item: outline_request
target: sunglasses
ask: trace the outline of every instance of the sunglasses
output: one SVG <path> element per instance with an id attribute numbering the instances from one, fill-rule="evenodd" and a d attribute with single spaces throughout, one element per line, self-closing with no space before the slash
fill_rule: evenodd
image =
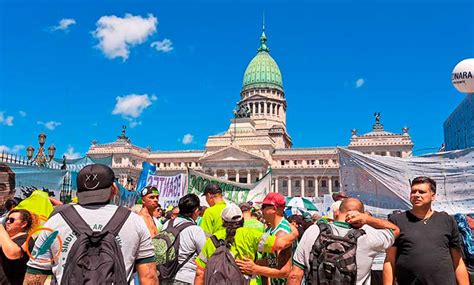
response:
<path id="1" fill-rule="evenodd" d="M 12 217 L 8 218 L 7 217 L 6 222 L 11 223 L 13 223 L 17 220 L 14 218 L 10 218 Z"/>

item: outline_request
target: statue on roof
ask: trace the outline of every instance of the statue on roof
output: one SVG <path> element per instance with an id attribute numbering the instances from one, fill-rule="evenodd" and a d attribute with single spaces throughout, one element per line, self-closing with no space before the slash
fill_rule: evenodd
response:
<path id="1" fill-rule="evenodd" d="M 380 124 L 380 119 L 381 117 L 380 112 L 375 112 L 374 115 L 376 122 L 376 123 Z"/>
<path id="2" fill-rule="evenodd" d="M 250 110 L 247 105 L 241 105 L 237 104 L 236 108 L 235 108 L 233 113 L 235 118 L 250 118 Z"/>
<path id="3" fill-rule="evenodd" d="M 130 142 L 130 140 L 126 135 L 126 127 L 127 129 L 126 125 L 122 125 L 122 129 L 120 137 L 119 135 L 118 138 L 120 140 L 125 140 L 126 142 Z"/>

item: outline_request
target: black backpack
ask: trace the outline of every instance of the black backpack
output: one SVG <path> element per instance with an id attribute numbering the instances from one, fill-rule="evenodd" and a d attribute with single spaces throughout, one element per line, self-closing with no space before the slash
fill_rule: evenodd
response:
<path id="1" fill-rule="evenodd" d="M 120 230 L 130 214 L 130 210 L 123 207 L 118 207 L 116 211 L 105 227 L 100 232 L 92 231 L 89 225 L 84 221 L 75 208 L 71 205 L 65 205 L 58 211 L 69 226 L 77 234 L 77 239 L 74 243 L 69 251 L 62 277 L 61 284 L 69 285 L 84 284 L 90 285 L 103 284 L 125 285 L 128 284 L 123 256 L 120 246 L 116 238 Z"/>
<path id="2" fill-rule="evenodd" d="M 176 227 L 174 225 L 174 220 L 170 220 L 166 229 L 161 232 L 151 240 L 155 250 L 155 256 L 160 281 L 172 281 L 181 267 L 189 261 L 196 252 L 191 253 L 180 265 L 178 261 L 180 241 L 180 233 L 186 228 L 196 224 L 187 220 Z"/>
<path id="3" fill-rule="evenodd" d="M 306 278 L 308 284 L 313 285 L 355 285 L 357 280 L 357 265 L 356 261 L 357 239 L 366 233 L 363 229 L 351 229 L 344 237 L 340 236 L 334 235 L 331 226 L 323 222 L 318 223 L 320 233 L 312 248 L 309 262 L 310 266 Z"/>
<path id="4" fill-rule="evenodd" d="M 244 285 L 249 284 L 249 280 L 244 277 L 236 263 L 233 256 L 227 247 L 224 241 L 217 239 L 214 235 L 210 237 L 216 249 L 216 250 L 210 259 L 208 260 L 205 271 L 205 285 Z"/>

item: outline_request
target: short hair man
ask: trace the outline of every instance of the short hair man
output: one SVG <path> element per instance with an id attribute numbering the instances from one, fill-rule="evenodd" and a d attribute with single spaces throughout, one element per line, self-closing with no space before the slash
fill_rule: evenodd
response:
<path id="1" fill-rule="evenodd" d="M 143 207 L 138 214 L 143 218 L 152 238 L 158 234 L 158 226 L 153 218 L 155 211 L 158 207 L 159 192 L 157 188 L 153 186 L 147 186 L 141 191 L 142 203 Z"/>
<path id="2" fill-rule="evenodd" d="M 336 212 L 335 221 L 329 224 L 334 234 L 338 236 L 344 236 L 349 232 L 352 227 L 364 229 L 365 233 L 357 239 L 356 263 L 357 265 L 357 285 L 370 285 L 371 281 L 370 275 L 372 262 L 376 254 L 391 246 L 399 232 L 398 227 L 385 220 L 378 219 L 364 213 L 364 206 L 361 201 L 355 198 L 346 198 L 341 203 L 340 209 Z M 320 229 L 318 225 L 312 225 L 304 233 L 293 256 L 293 267 L 289 277 L 289 285 L 301 284 L 304 273 L 308 273 L 311 269 L 310 260 L 312 253 L 312 248 L 316 241 L 320 233 Z"/>
<path id="3" fill-rule="evenodd" d="M 410 199 L 412 209 L 402 213 L 392 215 L 389 220 L 400 228 L 401 233 L 394 246 L 388 249 L 383 271 L 384 284 L 392 284 L 396 281 L 400 284 L 465 284 L 469 283 L 467 270 L 461 257 L 459 234 L 456 223 L 453 218 L 444 212 L 437 212 L 431 209 L 436 196 L 436 182 L 430 177 L 416 177 L 411 183 Z"/>
<path id="4" fill-rule="evenodd" d="M 209 237 L 219 230 L 224 228 L 223 223 L 221 216 L 222 212 L 226 206 L 226 204 L 222 195 L 222 191 L 218 184 L 208 184 L 205 189 L 203 195 L 210 207 L 206 209 L 202 217 L 200 225 L 204 231 L 207 237 Z"/>
<path id="5" fill-rule="evenodd" d="M 252 205 L 248 202 L 244 202 L 246 203 L 241 203 L 239 206 L 243 214 L 244 224 L 243 226 L 248 228 L 252 228 L 261 232 L 265 232 L 265 228 L 264 224 L 259 221 L 256 217 L 252 215 Z"/>
<path id="6" fill-rule="evenodd" d="M 77 205 L 66 205 L 61 207 L 73 207 L 93 231 L 101 231 L 111 219 L 119 207 L 109 203 L 118 192 L 118 188 L 114 181 L 116 176 L 110 167 L 100 164 L 87 165 L 78 173 L 77 180 L 78 190 L 77 195 L 79 200 Z M 118 234 L 117 238 L 120 242 L 122 254 L 124 261 L 127 280 L 131 280 L 134 266 L 138 273 L 141 284 L 157 284 L 158 281 L 153 247 L 151 241 L 150 234 L 142 218 L 131 212 Z M 48 247 L 46 252 L 29 261 L 25 278 L 25 284 L 44 284 L 48 275 L 54 275 L 59 285 L 63 282 L 62 278 L 68 255 L 77 237 L 61 215 L 53 213 L 44 226 L 58 232 L 58 236 L 64 242 L 61 248 L 59 242 L 54 242 Z M 34 252 L 39 252 L 39 249 L 47 244 L 47 239 L 52 234 L 48 231 L 41 231 L 35 243 Z"/>
<path id="7" fill-rule="evenodd" d="M 280 284 L 286 284 L 286 279 L 291 269 L 291 246 L 279 252 L 271 253 L 264 256 L 262 260 L 257 261 L 258 265 L 251 260 L 236 261 L 242 271 L 248 274 L 259 275 L 271 278 L 271 284 L 275 285 Z M 284 196 L 278 193 L 271 192 L 266 195 L 262 203 L 262 209 L 263 217 L 269 226 L 266 231 L 267 234 L 278 237 L 284 236 L 291 233 L 291 229 L 290 224 L 284 216 L 284 211 L 286 203 Z"/>
<path id="8" fill-rule="evenodd" d="M 174 278 L 174 282 L 170 283 L 163 282 L 164 285 L 171 284 L 179 284 L 184 285 L 189 284 L 193 284 L 197 268 L 196 264 L 194 260 L 201 251 L 206 241 L 206 237 L 202 228 L 196 225 L 195 221 L 199 217 L 200 211 L 200 202 L 199 197 L 194 194 L 187 194 L 180 199 L 178 204 L 179 214 L 175 219 L 171 219 L 163 225 L 163 230 L 167 229 L 171 222 L 173 227 L 177 227 L 187 222 L 191 224 L 182 230 L 179 235 L 178 265 L 184 264 L 179 270 Z"/>

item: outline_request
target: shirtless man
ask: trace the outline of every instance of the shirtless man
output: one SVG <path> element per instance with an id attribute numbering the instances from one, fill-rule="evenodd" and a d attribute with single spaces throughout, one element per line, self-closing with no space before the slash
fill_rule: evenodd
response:
<path id="1" fill-rule="evenodd" d="M 151 186 L 147 186 L 141 191 L 142 201 L 143 206 L 138 214 L 143 218 L 152 238 L 158 234 L 158 225 L 156 225 L 154 220 L 153 215 L 159 204 L 158 205 L 159 192 L 156 187 Z"/>

